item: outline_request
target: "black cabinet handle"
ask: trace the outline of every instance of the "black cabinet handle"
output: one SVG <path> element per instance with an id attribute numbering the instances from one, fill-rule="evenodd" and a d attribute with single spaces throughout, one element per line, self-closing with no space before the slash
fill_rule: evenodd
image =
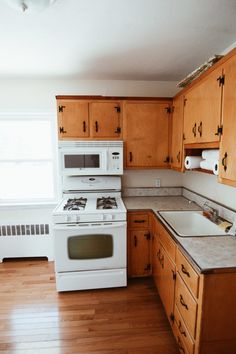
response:
<path id="1" fill-rule="evenodd" d="M 227 169 L 227 156 L 228 158 L 227 152 L 225 152 L 224 157 L 222 159 L 222 164 L 224 168 L 224 171 L 228 170 Z"/>
<path id="2" fill-rule="evenodd" d="M 182 273 L 183 273 L 189 277 L 190 279 L 190 274 L 189 273 L 186 269 L 182 263 L 181 265 L 181 269 Z"/>
<path id="3" fill-rule="evenodd" d="M 132 152 L 129 152 L 129 162 L 132 162 L 133 160 L 133 156 Z"/>
<path id="4" fill-rule="evenodd" d="M 95 121 L 95 131 L 98 132 L 98 127 L 99 129 L 98 125 L 98 121 Z"/>
<path id="5" fill-rule="evenodd" d="M 177 155 L 177 161 L 180 162 L 180 150 Z"/>
<path id="6" fill-rule="evenodd" d="M 184 300 L 182 295 L 180 293 L 180 302 L 182 306 L 186 308 L 187 311 L 188 309 L 188 307 Z"/>
<path id="7" fill-rule="evenodd" d="M 192 129 L 192 131 L 195 138 L 196 136 L 196 129 L 197 127 L 196 123 L 195 123 Z"/>
<path id="8" fill-rule="evenodd" d="M 199 126 L 198 127 L 198 131 L 200 135 L 201 138 L 202 134 L 202 121 L 201 121 Z"/>
<path id="9" fill-rule="evenodd" d="M 134 239 L 134 247 L 137 247 L 137 236 L 135 234 Z"/>
<path id="10" fill-rule="evenodd" d="M 83 132 L 86 132 L 86 123 L 87 122 L 83 121 Z"/>
<path id="11" fill-rule="evenodd" d="M 178 326 L 180 333 L 186 337 L 186 332 L 182 329 L 182 325 L 180 320 L 179 319 L 178 323 L 179 321 Z"/>
<path id="12" fill-rule="evenodd" d="M 134 223 L 145 223 L 147 221 L 145 220 L 142 219 L 138 220 L 134 220 Z"/>

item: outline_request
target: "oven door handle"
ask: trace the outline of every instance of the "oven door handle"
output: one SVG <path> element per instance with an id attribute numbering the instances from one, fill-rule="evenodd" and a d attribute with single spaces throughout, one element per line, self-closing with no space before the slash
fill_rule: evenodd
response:
<path id="1" fill-rule="evenodd" d="M 86 230 L 91 229 L 89 230 L 96 229 L 101 229 L 114 228 L 118 228 L 124 226 L 126 227 L 127 223 L 125 222 L 108 222 L 106 223 L 86 223 L 87 226 L 79 226 L 82 224 L 57 224 L 53 225 L 53 229 L 56 230 L 74 230 L 75 228 L 78 230 Z"/>

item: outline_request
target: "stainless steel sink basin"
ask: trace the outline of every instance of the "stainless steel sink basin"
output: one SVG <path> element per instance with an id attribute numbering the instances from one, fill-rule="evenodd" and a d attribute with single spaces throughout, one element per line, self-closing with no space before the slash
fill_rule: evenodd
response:
<path id="1" fill-rule="evenodd" d="M 182 237 L 205 236 L 215 236 L 226 235 L 227 233 L 214 223 L 205 217 L 201 212 L 195 211 L 164 211 L 159 213 L 161 216 L 167 223 L 178 235 Z"/>

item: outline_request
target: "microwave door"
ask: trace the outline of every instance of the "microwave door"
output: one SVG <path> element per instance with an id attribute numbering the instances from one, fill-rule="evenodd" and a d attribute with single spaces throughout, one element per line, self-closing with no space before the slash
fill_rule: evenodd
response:
<path id="1" fill-rule="evenodd" d="M 62 171 L 63 175 L 73 175 L 104 174 L 104 167 L 106 163 L 106 159 L 104 156 L 104 152 L 100 151 L 99 152 L 95 151 L 88 151 L 84 152 L 63 152 L 62 157 Z"/>

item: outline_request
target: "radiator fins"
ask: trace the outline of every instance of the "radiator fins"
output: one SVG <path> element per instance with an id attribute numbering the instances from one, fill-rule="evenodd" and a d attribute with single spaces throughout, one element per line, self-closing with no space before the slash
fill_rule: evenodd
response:
<path id="1" fill-rule="evenodd" d="M 18 224 L 16 225 L 0 225 L 0 236 L 28 236 L 35 235 L 33 236 L 42 235 L 49 235 L 49 224 Z"/>

